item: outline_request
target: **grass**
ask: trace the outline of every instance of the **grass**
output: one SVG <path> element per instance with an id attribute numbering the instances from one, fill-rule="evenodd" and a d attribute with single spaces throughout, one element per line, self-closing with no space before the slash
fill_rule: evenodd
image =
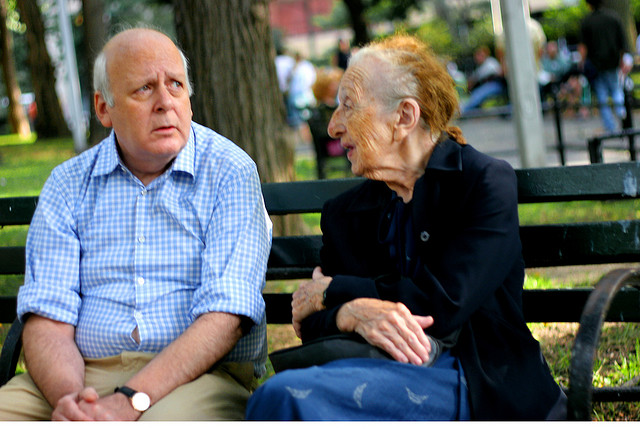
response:
<path id="1" fill-rule="evenodd" d="M 20 142 L 14 137 L 0 137 L 0 197 L 31 195 L 38 195 L 52 168 L 73 156 L 73 143 L 70 139 L 54 140 L 38 140 L 34 142 Z M 601 346 L 597 354 L 594 376 L 594 385 L 621 384 L 640 377 L 640 325 L 606 323 L 602 333 Z M 622 202 L 582 202 L 520 205 L 519 211 L 522 224 L 536 224 L 635 219 L 640 218 L 640 204 L 638 200 Z M 539 340 L 556 380 L 563 385 L 567 385 L 571 349 L 577 324 L 529 324 L 534 336 Z M 607 266 L 528 269 L 524 288 L 531 289 L 566 288 L 592 285 L 611 267 Z M 640 403 L 603 403 L 594 405 L 594 417 L 598 420 L 640 420 Z M 300 344 L 290 325 L 268 325 L 269 351 Z M 27 227 L 5 227 L 0 230 L 0 243 L 8 245 L 24 245 Z M 315 160 L 308 158 L 302 158 L 296 161 L 296 173 L 299 180 L 315 179 Z M 0 278 L 0 295 L 15 295 L 22 281 L 22 275 Z M 298 285 L 297 281 L 268 282 L 267 292 L 292 292 Z M 303 219 L 314 233 L 320 233 L 318 214 L 304 214 Z M 342 175 L 337 165 L 329 174 L 330 178 Z M 8 325 L 0 326 L 0 340 L 3 340 Z M 269 377 L 273 372 L 268 363 Z"/>

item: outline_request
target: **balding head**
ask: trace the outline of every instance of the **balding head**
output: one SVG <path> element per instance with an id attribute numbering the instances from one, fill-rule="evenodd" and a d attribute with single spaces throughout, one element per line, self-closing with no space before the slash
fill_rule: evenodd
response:
<path id="1" fill-rule="evenodd" d="M 189 96 L 193 95 L 193 90 L 189 77 L 188 62 L 184 54 L 167 35 L 155 30 L 143 28 L 135 28 L 122 31 L 111 38 L 105 45 L 95 60 L 93 74 L 93 81 L 94 91 L 101 93 L 108 105 L 112 107 L 114 103 L 113 95 L 109 78 L 109 61 L 116 55 L 120 58 L 124 56 L 136 58 L 135 55 L 136 50 L 151 42 L 160 46 L 164 46 L 169 52 L 174 50 L 180 55 L 184 68 Z"/>

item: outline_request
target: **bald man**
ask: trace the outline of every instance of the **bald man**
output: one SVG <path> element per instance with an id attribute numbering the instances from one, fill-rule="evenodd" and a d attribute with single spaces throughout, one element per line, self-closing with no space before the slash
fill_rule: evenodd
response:
<path id="1" fill-rule="evenodd" d="M 16 377 L 0 389 L 0 420 L 242 420 L 246 403 L 258 377 L 264 373 L 266 357 L 266 325 L 262 293 L 271 241 L 271 224 L 265 211 L 256 165 L 239 147 L 211 130 L 192 121 L 187 59 L 168 36 L 150 29 L 130 29 L 115 35 L 104 47 L 94 64 L 95 111 L 103 126 L 113 129 L 109 137 L 93 148 L 55 168 L 43 188 L 27 239 L 25 281 L 18 294 L 18 315 L 24 324 L 23 343 L 28 372 Z"/>

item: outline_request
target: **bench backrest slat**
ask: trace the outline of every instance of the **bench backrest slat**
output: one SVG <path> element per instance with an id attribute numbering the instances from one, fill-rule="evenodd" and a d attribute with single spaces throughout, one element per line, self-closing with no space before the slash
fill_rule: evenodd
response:
<path id="1" fill-rule="evenodd" d="M 9 198 L 0 198 L 0 226 L 19 225 L 25 225 L 30 223 L 38 201 L 38 197 L 13 197 Z"/>
<path id="2" fill-rule="evenodd" d="M 519 203 L 614 199 L 640 199 L 640 162 L 627 162 L 625 163 L 561 167 L 522 169 L 517 169 Z M 320 212 L 325 201 L 362 182 L 362 178 L 348 178 L 350 179 L 302 181 L 285 183 L 270 183 L 262 185 L 267 210 L 272 215 L 276 215 L 315 212 Z M 17 198 L 0 198 L 0 226 L 29 224 L 39 197 L 19 197 Z"/>
<path id="3" fill-rule="evenodd" d="M 583 308 L 591 289 L 567 289 L 527 290 L 523 291 L 523 311 L 527 322 L 578 322 Z M 640 322 L 640 290 L 631 288 L 622 290 L 613 300 L 607 316 L 607 321 L 614 322 Z M 291 294 L 281 293 L 265 293 L 264 297 L 267 304 L 267 321 L 271 324 L 291 324 Z M 0 323 L 10 323 L 15 319 L 16 305 L 16 297 L 0 296 Z"/>
<path id="4" fill-rule="evenodd" d="M 523 203 L 569 201 L 582 200 L 621 199 L 633 199 L 640 198 L 640 162 L 627 162 L 614 164 L 599 164 L 576 166 L 523 169 L 517 170 L 519 202 Z"/>
<path id="5" fill-rule="evenodd" d="M 615 263 L 640 262 L 640 220 L 627 221 L 527 226 L 520 227 L 526 267 L 537 267 Z M 614 199 L 640 199 L 640 162 L 528 169 L 517 169 L 519 203 Z M 362 182 L 360 178 L 325 180 L 262 184 L 267 209 L 271 215 L 320 212 L 325 201 Z M 319 264 L 320 235 L 275 237 L 269 260 L 267 280 L 287 280 L 309 278 L 314 267 Z M 557 292 L 560 309 L 555 310 L 548 304 L 556 302 L 542 296 L 537 304 L 535 293 L 525 292 L 525 313 L 530 321 L 558 321 L 563 318 L 576 319 L 587 297 L 580 293 Z M 0 198 L 0 226 L 29 225 L 39 197 Z M 24 274 L 24 247 L 0 247 L 0 274 Z M 268 294 L 264 297 L 269 303 L 269 321 L 276 323 L 290 323 L 290 296 Z M 0 318 L 4 320 L 15 311 L 15 298 L 0 299 Z M 621 312 L 624 317 L 629 310 Z"/>

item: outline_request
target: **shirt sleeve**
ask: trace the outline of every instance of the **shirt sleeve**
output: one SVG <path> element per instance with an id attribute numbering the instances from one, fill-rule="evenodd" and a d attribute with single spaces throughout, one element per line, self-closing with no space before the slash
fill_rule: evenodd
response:
<path id="1" fill-rule="evenodd" d="M 70 205 L 60 178 L 55 170 L 43 187 L 28 233 L 26 247 L 26 256 L 25 281 L 18 294 L 18 315 L 22 320 L 27 314 L 31 313 L 76 326 L 81 303 L 79 272 L 81 250 Z"/>
<path id="2" fill-rule="evenodd" d="M 271 245 L 272 225 L 265 208 L 258 175 L 254 164 L 244 166 L 226 178 L 213 195 L 216 202 L 206 234 L 202 263 L 202 284 L 195 292 L 191 313 L 193 319 L 206 312 L 224 312 L 248 317 L 257 325 L 264 319 L 265 308 L 262 292 L 264 287 L 267 262 Z"/>

